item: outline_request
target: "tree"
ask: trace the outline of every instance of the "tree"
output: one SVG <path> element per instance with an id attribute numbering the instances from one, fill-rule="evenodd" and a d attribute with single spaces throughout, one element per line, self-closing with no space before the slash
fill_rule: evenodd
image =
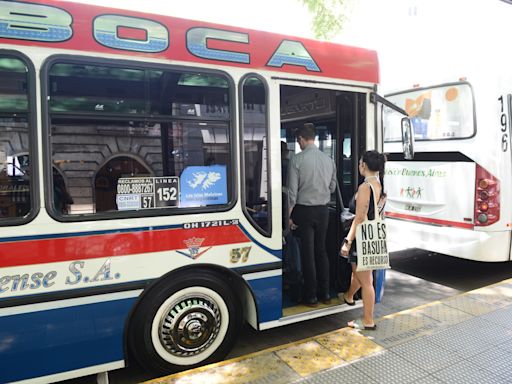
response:
<path id="1" fill-rule="evenodd" d="M 340 32 L 346 19 L 352 0 L 298 0 L 306 6 L 313 17 L 312 26 L 315 37 L 319 39 L 328 39 Z"/>

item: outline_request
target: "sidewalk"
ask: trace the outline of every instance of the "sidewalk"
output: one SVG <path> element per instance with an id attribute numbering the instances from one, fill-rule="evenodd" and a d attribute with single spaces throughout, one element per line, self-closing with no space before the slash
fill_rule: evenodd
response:
<path id="1" fill-rule="evenodd" d="M 408 383 L 512 383 L 512 366 L 510 358 L 512 354 L 512 278 L 496 284 L 377 319 L 377 331 L 357 331 L 345 328 L 289 344 L 147 382 L 153 384 L 242 383 Z"/>

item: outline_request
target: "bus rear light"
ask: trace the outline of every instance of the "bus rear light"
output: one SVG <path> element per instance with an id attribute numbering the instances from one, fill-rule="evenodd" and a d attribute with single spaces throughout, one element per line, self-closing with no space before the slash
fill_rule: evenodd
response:
<path id="1" fill-rule="evenodd" d="M 476 166 L 475 199 L 474 205 L 475 209 L 474 215 L 476 226 L 487 226 L 496 223 L 500 217 L 500 182 L 495 176 L 477 164 Z"/>
<path id="2" fill-rule="evenodd" d="M 487 201 L 489 198 L 489 194 L 488 192 L 484 190 L 485 191 L 480 191 L 479 196 L 480 194 L 480 199 L 484 201 Z"/>
<path id="3" fill-rule="evenodd" d="M 487 179 L 480 179 L 478 182 L 478 186 L 479 188 L 484 189 L 488 188 L 489 184 Z"/>
<path id="4" fill-rule="evenodd" d="M 487 224 L 488 219 L 487 215 L 482 213 L 483 214 L 479 214 L 477 218 L 477 223 L 480 223 L 481 225 L 485 225 L 486 222 Z"/>

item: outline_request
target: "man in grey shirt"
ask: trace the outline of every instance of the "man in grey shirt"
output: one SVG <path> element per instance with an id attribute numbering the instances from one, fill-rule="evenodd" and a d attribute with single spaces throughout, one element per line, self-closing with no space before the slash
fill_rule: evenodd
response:
<path id="1" fill-rule="evenodd" d="M 295 230 L 301 241 L 300 242 L 302 270 L 304 279 L 303 304 L 313 307 L 318 306 L 318 299 L 325 303 L 330 303 L 329 286 L 329 263 L 325 245 L 329 214 L 327 205 L 336 187 L 336 172 L 334 160 L 319 150 L 314 143 L 315 137 L 315 127 L 309 123 L 298 129 L 296 135 L 298 143 L 302 151 L 293 157 L 290 161 L 288 172 L 288 194 L 290 214 L 290 227 Z"/>

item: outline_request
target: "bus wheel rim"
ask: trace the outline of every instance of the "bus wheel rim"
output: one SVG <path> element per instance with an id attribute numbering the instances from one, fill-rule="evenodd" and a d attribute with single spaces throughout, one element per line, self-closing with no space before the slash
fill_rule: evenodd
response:
<path id="1" fill-rule="evenodd" d="M 159 332 L 160 342 L 167 352 L 178 357 L 184 357 L 196 355 L 201 353 L 209 347 L 215 340 L 219 333 L 221 321 L 221 315 L 217 303 L 209 297 L 199 294 L 180 298 L 169 305 L 164 312 L 164 316 L 160 321 Z"/>

